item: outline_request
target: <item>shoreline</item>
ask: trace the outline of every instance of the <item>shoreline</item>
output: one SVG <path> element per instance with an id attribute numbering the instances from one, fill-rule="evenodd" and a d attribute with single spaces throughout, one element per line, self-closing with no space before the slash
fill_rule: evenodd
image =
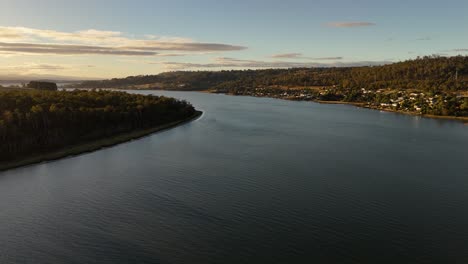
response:
<path id="1" fill-rule="evenodd" d="M 399 111 L 388 109 L 382 109 L 364 106 L 357 106 L 360 107 L 365 108 L 373 110 L 385 111 L 386 112 L 402 114 L 406 115 L 417 116 L 426 118 L 437 119 L 442 119 L 446 120 L 459 121 L 468 124 L 468 117 L 450 116 L 433 115 L 429 114 L 421 114 L 409 112 Z"/>
<path id="2" fill-rule="evenodd" d="M 435 119 L 443 119 L 448 120 L 461 121 L 465 123 L 468 123 L 468 117 L 450 116 L 433 115 L 429 114 L 421 114 L 409 112 L 393 110 L 389 109 L 383 109 L 371 107 L 367 106 L 366 103 L 353 102 L 337 101 L 329 101 L 313 100 L 310 102 L 314 102 L 322 104 L 335 104 L 352 105 L 357 107 L 364 108 L 372 110 L 376 110 L 394 113 L 409 115 Z"/>
<path id="3" fill-rule="evenodd" d="M 315 100 L 311 100 L 311 102 L 313 102 L 323 104 L 336 104 L 351 105 L 363 108 L 368 108 L 366 107 L 365 107 L 365 103 L 354 102 L 336 101 L 331 101 Z"/>
<path id="4" fill-rule="evenodd" d="M 128 132 L 129 133 L 118 134 L 114 136 L 96 140 L 89 142 L 81 143 L 50 152 L 29 157 L 18 160 L 0 163 L 0 172 L 30 165 L 57 160 L 69 157 L 93 152 L 101 149 L 110 147 L 136 139 L 138 139 L 159 132 L 173 128 L 193 121 L 202 116 L 203 112 L 196 110 L 194 115 L 184 119 L 155 127 L 151 128 Z"/>
<path id="5" fill-rule="evenodd" d="M 468 125 L 468 117 L 452 116 L 443 116 L 427 114 L 421 114 L 409 112 L 393 110 L 389 109 L 382 109 L 378 108 L 370 107 L 365 103 L 356 102 L 336 101 L 311 100 L 297 100 L 285 98 L 272 97 L 264 96 L 251 96 L 257 98 L 269 98 L 283 100 L 291 101 L 306 102 L 310 102 L 322 104 L 332 104 L 351 105 L 356 107 L 387 112 L 408 115 L 417 116 L 426 118 L 437 119 L 442 119 L 447 120 L 458 121 Z M 249 96 L 251 95 L 236 95 L 225 93 L 212 93 L 215 94 L 221 94 L 235 96 Z M 205 93 L 211 93 L 208 91 L 199 91 Z"/>
<path id="6" fill-rule="evenodd" d="M 388 109 L 382 109 L 378 108 L 370 107 L 365 103 L 356 102 L 334 101 L 312 100 L 299 100 L 277 97 L 260 96 L 246 95 L 239 95 L 227 93 L 221 93 L 213 92 L 209 89 L 203 90 L 173 90 L 151 89 L 142 89 L 140 90 L 157 91 L 165 91 L 188 92 L 196 92 L 214 94 L 220 94 L 232 96 L 246 96 L 258 98 L 270 98 L 274 99 L 291 101 L 312 102 L 322 104 L 335 104 L 350 105 L 362 108 L 400 114 L 416 116 L 427 118 L 449 120 L 461 122 L 468 126 L 468 117 L 448 116 L 444 116 L 425 114 L 421 114 L 409 112 L 400 111 Z M 127 89 L 130 90 L 137 90 L 135 89 Z"/>
<path id="7" fill-rule="evenodd" d="M 356 106 L 356 107 L 368 109 L 372 110 L 385 111 L 385 112 L 401 114 L 421 117 L 435 119 L 442 119 L 446 120 L 459 121 L 468 124 L 468 117 L 447 116 L 443 116 L 427 114 L 421 114 L 402 111 L 393 110 L 389 109 L 383 109 L 371 107 L 369 107 L 364 103 L 349 102 L 341 101 L 327 101 L 313 100 L 309 102 L 313 102 L 323 104 L 339 104 Z"/>

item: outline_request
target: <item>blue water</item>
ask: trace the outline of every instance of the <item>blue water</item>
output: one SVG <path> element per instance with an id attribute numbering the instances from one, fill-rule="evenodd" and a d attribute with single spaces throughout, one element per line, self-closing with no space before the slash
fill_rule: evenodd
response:
<path id="1" fill-rule="evenodd" d="M 358 108 L 344 105 L 328 105 L 270 99 L 183 92 L 150 92 L 188 100 L 205 113 L 200 119 L 176 128 L 96 152 L 0 173 L 0 263 L 311 263 L 468 263 L 468 126 L 452 121 L 436 120 Z"/>

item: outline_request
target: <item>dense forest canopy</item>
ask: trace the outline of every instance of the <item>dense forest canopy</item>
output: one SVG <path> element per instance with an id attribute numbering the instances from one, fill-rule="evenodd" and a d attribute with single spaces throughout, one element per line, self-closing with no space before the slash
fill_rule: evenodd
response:
<path id="1" fill-rule="evenodd" d="M 27 87 L 32 89 L 45 90 L 54 91 L 58 90 L 57 84 L 52 82 L 34 81 L 32 81 L 28 83 Z"/>
<path id="2" fill-rule="evenodd" d="M 373 90 L 382 89 L 413 89 L 429 91 L 453 91 L 468 90 L 468 57 L 464 56 L 450 57 L 428 56 L 407 61 L 381 66 L 329 68 L 303 68 L 283 69 L 249 70 L 178 72 L 168 72 L 157 75 L 133 76 L 125 78 L 100 81 L 88 81 L 72 86 L 78 88 L 137 88 L 179 90 L 197 90 L 220 89 L 232 92 L 238 89 L 246 89 L 260 87 L 283 86 L 281 87 L 334 86 L 340 88 L 364 88 Z"/>
<path id="3" fill-rule="evenodd" d="M 60 91 L 56 92 L 31 90 L 16 90 L 12 91 L 0 91 L 0 161 L 6 161 L 61 148 L 66 146 L 127 132 L 137 129 L 149 128 L 184 119 L 194 115 L 195 110 L 189 103 L 166 97 L 137 95 L 122 92 L 100 91 Z"/>

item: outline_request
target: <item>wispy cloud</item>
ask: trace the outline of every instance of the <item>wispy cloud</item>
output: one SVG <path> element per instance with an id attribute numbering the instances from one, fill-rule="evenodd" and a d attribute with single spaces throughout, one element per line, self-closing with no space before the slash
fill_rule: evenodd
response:
<path id="1" fill-rule="evenodd" d="M 139 56 L 149 56 L 156 55 L 156 52 L 148 51 L 135 50 L 118 47 L 89 46 L 81 45 L 55 44 L 43 44 L 21 43 L 8 43 L 0 42 L 0 52 L 5 53 L 30 54 L 44 54 L 67 55 L 88 55 L 92 54 L 107 55 L 116 55 Z"/>
<path id="2" fill-rule="evenodd" d="M 269 57 L 279 59 L 303 59 L 320 61 L 327 60 L 341 60 L 344 58 L 342 57 L 311 57 L 303 56 L 303 54 L 301 53 L 284 53 L 280 54 L 275 54 Z"/>
<path id="3" fill-rule="evenodd" d="M 308 58 L 312 60 L 326 61 L 329 60 L 327 61 L 334 60 L 341 60 L 344 58 L 342 57 L 320 57 L 316 58 Z"/>
<path id="4" fill-rule="evenodd" d="M 58 71 L 67 69 L 69 68 L 63 65 L 53 64 L 42 64 L 32 63 L 28 63 L 26 64 L 22 64 L 24 65 L 5 67 L 8 69 L 14 70 L 19 71 L 17 70 L 26 71 L 24 70 L 30 71 L 34 71 L 38 70 L 40 71 L 44 70 L 49 71 Z"/>
<path id="5" fill-rule="evenodd" d="M 270 57 L 274 58 L 298 58 L 302 57 L 302 54 L 300 53 L 284 53 L 280 54 L 275 54 Z"/>
<path id="6" fill-rule="evenodd" d="M 190 54 L 184 53 L 162 53 L 157 55 L 160 57 L 179 57 L 188 55 Z M 202 52 L 201 54 L 203 54 Z"/>
<path id="7" fill-rule="evenodd" d="M 197 63 L 175 62 L 171 62 L 167 61 L 163 62 L 153 62 L 150 64 L 156 64 L 161 65 L 170 70 L 204 69 L 213 68 L 242 68 L 246 69 L 251 68 L 300 68 L 307 67 L 305 68 L 314 67 L 337 67 L 360 66 L 366 66 L 379 65 L 391 63 L 390 61 L 371 61 L 341 62 L 328 63 L 306 62 L 278 61 L 271 61 L 249 60 L 240 59 L 224 57 L 220 57 L 215 59 L 212 63 Z"/>
<path id="8" fill-rule="evenodd" d="M 97 66 L 89 64 L 72 64 L 74 65 L 68 64 L 61 64 L 43 63 L 29 62 L 31 63 L 26 63 L 14 65 L 0 67 L 0 73 L 4 74 L 25 75 L 36 74 L 40 74 L 59 73 L 72 71 L 78 68 L 93 68 Z"/>
<path id="9" fill-rule="evenodd" d="M 468 48 L 463 48 L 459 49 L 454 49 L 451 51 L 456 52 L 468 52 Z"/>
<path id="10" fill-rule="evenodd" d="M 83 79 L 69 76 L 71 74 L 77 69 L 93 68 L 97 66 L 93 65 L 87 64 L 80 65 L 74 64 L 64 64 L 42 63 L 30 62 L 32 63 L 25 63 L 13 65 L 5 66 L 0 66 L 0 80 L 21 80 L 44 79 L 61 80 L 70 79 L 68 80 L 77 79 Z M 94 79 L 88 77 L 87 79 Z M 86 70 L 83 72 L 87 72 Z"/>
<path id="11" fill-rule="evenodd" d="M 23 64 L 10 66 L 0 67 L 0 71 L 3 73 L 7 74 L 11 73 L 24 75 L 27 74 L 39 73 L 48 72 L 54 72 L 67 70 L 71 68 L 71 67 L 65 65 L 55 64 L 30 63 L 27 63 Z"/>
<path id="12" fill-rule="evenodd" d="M 427 37 L 422 37 L 415 40 L 419 41 L 429 41 L 433 39 L 429 36 L 425 36 Z"/>
<path id="13" fill-rule="evenodd" d="M 376 26 L 376 23 L 368 22 L 331 22 L 326 24 L 328 27 L 343 28 L 364 27 L 373 26 Z"/>
<path id="14" fill-rule="evenodd" d="M 172 42 L 150 41 L 139 41 L 136 45 L 130 46 L 124 46 L 123 48 L 140 50 L 159 51 L 175 51 L 198 52 L 210 52 L 229 51 L 233 51 L 246 49 L 246 47 L 240 46 L 212 43 L 186 43 Z"/>
<path id="15" fill-rule="evenodd" d="M 23 36 L 21 34 L 17 34 L 19 33 L 15 30 L 10 28 L 4 28 L 0 27 L 0 40 L 9 39 L 19 39 Z"/>
<path id="16" fill-rule="evenodd" d="M 47 30 L 19 27 L 0 27 L 0 53 L 5 54 L 41 54 L 74 55 L 86 54 L 107 55 L 144 56 L 163 56 L 165 52 L 187 52 L 191 53 L 196 52 L 216 52 L 235 51 L 247 49 L 243 46 L 217 43 L 210 43 L 196 42 L 190 39 L 184 38 L 161 37 L 157 36 L 149 35 L 142 39 L 138 39 L 125 37 L 123 33 L 112 31 L 103 31 L 92 29 L 74 32 L 63 32 L 52 30 Z"/>

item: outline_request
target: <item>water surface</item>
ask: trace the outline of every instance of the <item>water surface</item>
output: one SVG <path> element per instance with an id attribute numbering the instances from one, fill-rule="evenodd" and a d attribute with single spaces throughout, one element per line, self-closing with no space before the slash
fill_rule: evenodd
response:
<path id="1" fill-rule="evenodd" d="M 343 105 L 328 105 L 261 98 L 178 92 L 151 92 L 188 100 L 205 113 L 197 121 L 140 139 L 96 152 L 0 173 L 0 263 L 285 263 L 468 263 L 468 127 L 456 121 L 437 120 L 364 109 Z"/>

